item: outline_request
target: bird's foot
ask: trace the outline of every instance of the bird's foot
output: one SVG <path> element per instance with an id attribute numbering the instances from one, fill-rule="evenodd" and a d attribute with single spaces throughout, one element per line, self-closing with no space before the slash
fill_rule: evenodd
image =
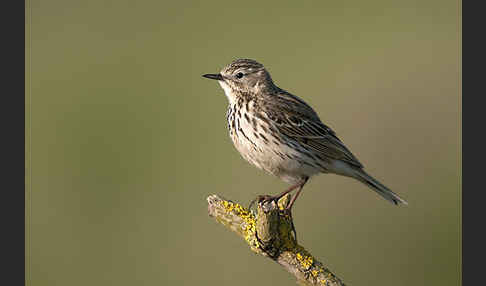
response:
<path id="1" fill-rule="evenodd" d="M 279 197 L 278 196 L 264 195 L 258 195 L 256 201 L 257 199 L 258 203 L 264 203 L 272 201 L 278 201 Z"/>
<path id="2" fill-rule="evenodd" d="M 255 203 L 256 202 L 260 204 L 260 203 L 264 203 L 272 201 L 275 201 L 277 204 L 277 202 L 279 198 L 278 196 L 264 195 L 258 195 L 257 198 L 253 199 L 250 203 L 248 209 L 251 209 Z"/>

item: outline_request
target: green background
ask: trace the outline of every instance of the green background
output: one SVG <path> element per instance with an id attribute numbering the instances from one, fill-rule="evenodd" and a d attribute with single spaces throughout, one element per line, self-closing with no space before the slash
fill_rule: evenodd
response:
<path id="1" fill-rule="evenodd" d="M 206 196 L 215 193 L 247 205 L 258 194 L 277 194 L 288 185 L 246 163 L 233 147 L 227 134 L 225 116 L 227 101 L 218 83 L 202 78 L 201 74 L 216 72 L 236 58 L 253 58 L 265 64 L 277 85 L 305 99 L 363 163 L 367 171 L 409 201 L 409 206 L 395 207 L 355 180 L 333 175 L 317 176 L 306 186 L 293 211 L 299 242 L 349 285 L 461 285 L 461 1 L 453 1 L 233 1 L 69 1 L 26 1 L 27 174 L 26 178 L 27 210 L 27 281 L 32 285 L 295 285 L 295 279 L 276 263 L 252 253 L 242 240 L 207 216 Z"/>

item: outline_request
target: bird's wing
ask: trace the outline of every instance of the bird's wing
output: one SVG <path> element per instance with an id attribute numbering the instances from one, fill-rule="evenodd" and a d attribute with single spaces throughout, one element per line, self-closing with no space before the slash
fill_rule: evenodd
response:
<path id="1" fill-rule="evenodd" d="M 270 108 L 265 108 L 264 111 L 269 119 L 273 122 L 276 129 L 282 134 L 300 143 L 302 146 L 312 150 L 324 160 L 334 159 L 344 161 L 359 168 L 363 167 L 356 157 L 347 148 L 336 135 L 333 130 L 321 122 L 318 116 L 312 108 L 300 99 L 282 90 L 277 96 Z"/>

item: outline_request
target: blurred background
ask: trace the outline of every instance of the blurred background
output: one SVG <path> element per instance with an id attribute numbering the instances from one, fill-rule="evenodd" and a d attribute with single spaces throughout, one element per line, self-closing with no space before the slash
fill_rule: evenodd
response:
<path id="1" fill-rule="evenodd" d="M 277 194 L 288 185 L 245 162 L 231 144 L 225 124 L 226 98 L 218 83 L 200 77 L 205 73 L 215 73 L 236 58 L 254 58 L 266 66 L 277 85 L 306 100 L 366 167 L 367 171 L 408 201 L 409 206 L 395 207 L 355 180 L 334 175 L 319 175 L 307 184 L 293 211 L 300 243 L 349 285 L 461 285 L 461 2 L 448 0 L 394 1 L 325 1 L 313 2 L 281 1 L 102 1 L 27 0 L 26 45 L 27 130 L 27 178 L 27 280 L 33 285 L 295 285 L 295 279 L 276 263 L 252 253 L 243 240 L 207 216 L 206 196 L 215 193 L 246 205 L 259 194 Z"/>

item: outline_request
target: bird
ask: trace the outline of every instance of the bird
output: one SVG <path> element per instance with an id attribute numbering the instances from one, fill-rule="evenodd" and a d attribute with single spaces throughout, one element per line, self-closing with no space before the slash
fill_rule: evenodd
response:
<path id="1" fill-rule="evenodd" d="M 364 166 L 343 143 L 332 129 L 323 123 L 313 108 L 302 99 L 279 87 L 274 82 L 270 74 L 262 64 L 252 59 L 239 58 L 233 61 L 221 69 L 219 73 L 201 75 L 206 78 L 218 81 L 228 100 L 228 107 L 226 115 L 229 135 L 237 151 L 250 163 L 290 184 L 289 188 L 277 195 L 266 195 L 264 201 L 276 200 L 297 189 L 286 208 L 290 210 L 307 182 L 312 177 L 319 174 L 334 174 L 352 178 L 360 181 L 388 201 L 396 205 L 408 203 L 394 192 L 364 171 Z"/>

